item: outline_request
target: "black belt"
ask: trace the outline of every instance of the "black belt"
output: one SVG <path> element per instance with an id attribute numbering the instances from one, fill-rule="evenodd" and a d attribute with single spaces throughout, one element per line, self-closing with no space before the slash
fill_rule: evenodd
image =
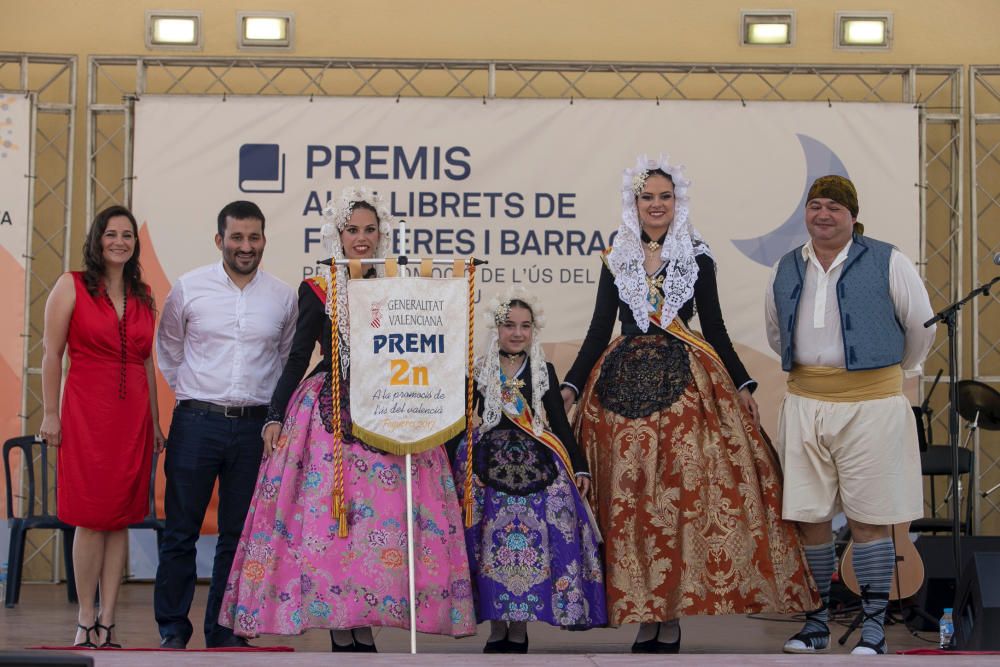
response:
<path id="1" fill-rule="evenodd" d="M 268 412 L 268 406 L 264 405 L 246 406 L 225 406 L 203 401 L 191 399 L 186 399 L 177 401 L 177 406 L 187 408 L 222 414 L 228 418 L 236 418 L 265 419 Z"/>

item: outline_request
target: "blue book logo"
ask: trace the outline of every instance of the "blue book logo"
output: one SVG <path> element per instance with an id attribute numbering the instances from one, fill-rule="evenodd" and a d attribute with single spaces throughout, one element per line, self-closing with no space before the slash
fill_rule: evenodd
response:
<path id="1" fill-rule="evenodd" d="M 285 189 L 285 154 L 281 153 L 279 144 L 243 144 L 239 151 L 239 188 L 242 192 L 251 193 L 283 193 Z"/>

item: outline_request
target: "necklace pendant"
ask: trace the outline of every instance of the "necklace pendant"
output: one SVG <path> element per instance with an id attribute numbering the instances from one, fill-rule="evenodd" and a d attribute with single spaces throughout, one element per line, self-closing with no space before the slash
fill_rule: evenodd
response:
<path id="1" fill-rule="evenodd" d="M 646 242 L 646 246 L 650 251 L 654 251 L 658 250 L 661 246 L 661 244 L 654 240 Z"/>

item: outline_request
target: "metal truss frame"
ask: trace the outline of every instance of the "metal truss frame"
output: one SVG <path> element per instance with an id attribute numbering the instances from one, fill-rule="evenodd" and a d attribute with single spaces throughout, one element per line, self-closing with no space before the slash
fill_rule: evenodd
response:
<path id="1" fill-rule="evenodd" d="M 1000 250 L 1000 66 L 971 66 L 969 75 L 970 123 L 970 170 L 973 186 L 970 192 L 971 230 L 972 243 L 970 269 L 970 288 L 989 280 L 998 273 L 994 260 Z M 1000 383 L 1000 297 L 995 290 L 972 303 L 972 377 L 997 387 Z M 992 516 L 1000 516 L 1000 490 L 982 498 L 981 493 L 1000 483 L 1000 434 L 993 431 L 979 431 L 976 440 L 976 516 L 981 520 Z"/>
<path id="2" fill-rule="evenodd" d="M 24 176 L 29 179 L 28 237 L 25 258 L 25 320 L 23 333 L 23 384 L 19 414 L 22 434 L 34 431 L 41 419 L 41 360 L 44 304 L 49 292 L 61 274 L 69 269 L 70 228 L 73 200 L 73 166 L 77 92 L 77 56 L 24 53 L 0 53 L 0 90 L 22 93 L 32 99 L 29 173 Z M 53 555 L 59 552 L 60 533 L 56 531 L 35 531 L 29 533 L 24 567 L 34 560 L 42 559 L 52 581 L 60 580 L 59 560 Z M 41 499 L 18 496 L 21 505 L 38 503 Z M 40 461 L 23 461 L 22 465 L 40 466 Z"/>
<path id="3" fill-rule="evenodd" d="M 88 61 L 87 218 L 109 203 L 132 200 L 132 140 L 134 100 L 146 94 L 198 96 L 210 95 L 435 97 L 528 99 L 567 99 L 729 100 L 738 103 L 769 101 L 824 101 L 828 103 L 911 103 L 919 109 L 920 182 L 915 184 L 919 191 L 921 256 L 918 261 L 936 310 L 956 299 L 964 285 L 964 195 L 966 112 L 964 73 L 962 66 L 589 62 L 308 58 L 91 56 Z M 947 368 L 947 345 L 942 333 L 935 342 L 926 369 Z M 941 433 L 946 432 L 947 392 L 942 389 L 934 392 L 935 422 Z M 921 394 L 927 389 L 929 377 L 921 381 Z M 960 368 L 964 344 L 959 340 Z M 964 334 L 965 314 L 959 330 Z"/>
<path id="4" fill-rule="evenodd" d="M 200 96 L 211 95 L 434 97 L 532 99 L 569 99 L 729 100 L 739 103 L 767 101 L 824 101 L 828 103 L 912 103 L 919 109 L 920 182 L 915 184 L 919 191 L 921 255 L 919 262 L 935 309 L 954 301 L 963 286 L 965 88 L 962 66 L 733 64 L 729 63 L 674 63 L 360 59 L 308 58 L 91 56 L 89 60 L 87 214 L 115 201 L 130 202 L 132 178 L 131 152 L 133 101 L 145 94 Z M 926 368 L 947 367 L 947 346 L 943 335 L 938 335 Z M 935 423 L 946 433 L 947 391 L 934 392 Z M 928 384 L 926 376 L 921 383 L 921 394 Z"/>

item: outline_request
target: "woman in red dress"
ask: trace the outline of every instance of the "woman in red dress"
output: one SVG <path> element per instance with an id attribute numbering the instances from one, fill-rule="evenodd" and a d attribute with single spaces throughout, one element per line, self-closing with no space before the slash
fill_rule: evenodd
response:
<path id="1" fill-rule="evenodd" d="M 48 297 L 45 312 L 42 374 L 44 415 L 39 434 L 49 445 L 58 447 L 58 518 L 76 527 L 73 552 L 79 608 L 75 645 L 89 648 L 120 647 L 112 641 L 116 601 L 127 552 L 127 526 L 146 516 L 152 453 L 163 448 L 164 439 L 158 424 L 154 370 L 151 355 L 154 332 L 155 308 L 150 289 L 141 279 L 138 231 L 135 219 L 127 207 L 113 206 L 97 214 L 84 242 L 84 271 L 62 274 Z M 63 355 L 68 344 L 70 362 L 60 414 L 60 384 Z M 100 584 L 101 610 L 95 609 L 95 594 Z"/>

